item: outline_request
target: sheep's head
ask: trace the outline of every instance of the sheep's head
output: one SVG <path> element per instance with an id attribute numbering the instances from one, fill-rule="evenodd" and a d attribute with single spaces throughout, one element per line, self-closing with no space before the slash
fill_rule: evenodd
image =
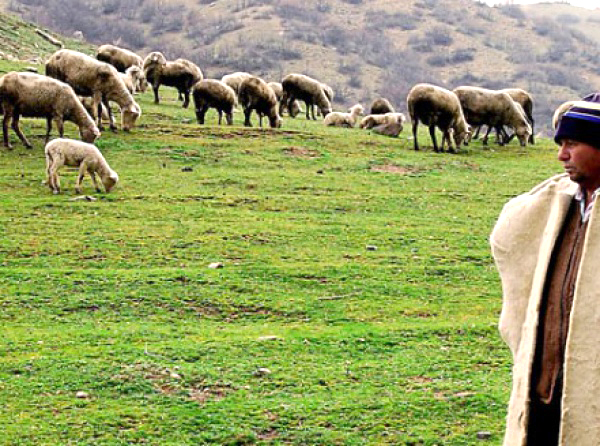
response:
<path id="1" fill-rule="evenodd" d="M 99 136 L 100 138 L 101 133 L 95 123 L 92 120 L 91 125 L 92 126 L 80 127 L 80 134 L 82 141 L 88 143 L 93 143 Z"/>
<path id="2" fill-rule="evenodd" d="M 130 131 L 134 126 L 136 121 L 141 114 L 141 109 L 136 103 L 132 103 L 122 109 L 122 129 L 125 131 Z"/>
<path id="3" fill-rule="evenodd" d="M 520 125 L 515 129 L 515 133 L 518 139 L 521 146 L 526 146 L 530 136 L 531 136 L 532 132 L 531 125 L 530 127 L 529 123 L 525 123 L 524 125 Z"/>
<path id="4" fill-rule="evenodd" d="M 273 128 L 281 128 L 283 120 L 281 118 L 278 114 L 274 114 L 276 115 L 272 115 L 269 117 L 270 127 Z"/>
<path id="5" fill-rule="evenodd" d="M 469 140 L 470 142 L 472 132 L 470 126 L 466 125 L 465 127 L 460 127 L 456 129 L 450 129 L 451 134 L 457 148 L 462 144 L 468 145 Z"/>
<path id="6" fill-rule="evenodd" d="M 114 186 L 118 183 L 119 179 L 118 174 L 114 171 L 111 170 L 110 174 L 102 179 L 102 182 L 106 193 L 109 193 Z"/>
<path id="7" fill-rule="evenodd" d="M 360 116 L 363 115 L 364 109 L 361 104 L 355 104 L 349 109 L 350 113 L 356 116 Z"/>

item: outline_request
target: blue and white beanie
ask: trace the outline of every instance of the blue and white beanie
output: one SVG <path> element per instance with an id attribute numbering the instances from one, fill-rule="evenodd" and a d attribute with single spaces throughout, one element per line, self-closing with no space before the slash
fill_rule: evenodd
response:
<path id="1" fill-rule="evenodd" d="M 557 128 L 554 139 L 556 143 L 560 145 L 563 139 L 570 139 L 588 144 L 596 148 L 600 149 L 600 103 L 584 101 L 576 101 L 571 107 L 562 117 Z"/>

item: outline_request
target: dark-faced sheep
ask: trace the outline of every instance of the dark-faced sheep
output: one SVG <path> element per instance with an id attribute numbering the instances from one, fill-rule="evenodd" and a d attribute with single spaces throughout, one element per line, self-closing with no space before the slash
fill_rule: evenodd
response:
<path id="1" fill-rule="evenodd" d="M 345 127 L 350 128 L 354 127 L 358 119 L 363 113 L 363 108 L 361 104 L 356 104 L 349 108 L 349 113 L 335 112 L 331 112 L 324 118 L 323 122 L 325 126 Z"/>
<path id="2" fill-rule="evenodd" d="M 270 128 L 279 128 L 282 124 L 282 120 L 278 112 L 278 103 L 275 94 L 265 81 L 254 76 L 243 81 L 240 87 L 239 100 L 244 111 L 245 119 L 244 126 L 252 126 L 250 118 L 253 109 L 259 115 L 259 124 L 262 128 L 262 116 L 268 116 Z"/>
<path id="3" fill-rule="evenodd" d="M 414 149 L 419 150 L 417 135 L 417 129 L 419 121 L 428 126 L 435 152 L 439 152 L 436 140 L 435 130 L 436 126 L 442 131 L 443 135 L 440 151 L 444 151 L 444 144 L 447 140 L 449 151 L 454 152 L 452 145 L 452 138 L 457 148 L 470 136 L 470 129 L 464 116 L 458 97 L 453 92 L 438 86 L 422 83 L 414 86 L 409 92 L 407 99 L 407 104 L 412 123 L 412 129 L 414 141 Z"/>
<path id="4" fill-rule="evenodd" d="M 530 125 L 521 106 L 512 99 L 508 93 L 471 86 L 462 86 L 454 89 L 453 91 L 458 97 L 464 113 L 465 118 L 470 125 L 475 126 L 488 125 L 488 132 L 494 127 L 501 135 L 503 125 L 513 128 L 522 146 L 525 146 L 532 132 Z M 482 142 L 487 145 L 487 133 Z M 505 139 L 501 138 L 497 141 L 502 145 Z"/>
<path id="5" fill-rule="evenodd" d="M 19 120 L 21 116 L 46 118 L 47 124 L 46 143 L 49 138 L 53 121 L 55 122 L 60 136 L 64 136 L 64 120 L 71 121 L 78 125 L 81 138 L 85 141 L 91 143 L 100 135 L 99 131 L 92 118 L 87 112 L 69 85 L 49 77 L 32 73 L 26 73 L 10 72 L 0 78 L 0 107 L 4 110 L 3 125 L 3 140 L 6 147 L 11 147 L 8 138 L 8 126 L 11 120 L 13 129 L 26 147 L 32 147 L 19 128 Z"/>
<path id="6" fill-rule="evenodd" d="M 192 92 L 197 120 L 199 124 L 204 124 L 205 114 L 209 108 L 215 108 L 219 116 L 219 126 L 224 112 L 228 126 L 233 124 L 233 112 L 236 102 L 236 96 L 232 88 L 218 80 L 210 79 L 205 79 L 196 83 L 193 87 Z"/>
<path id="7" fill-rule="evenodd" d="M 51 56 L 46 64 L 46 74 L 70 85 L 78 95 L 92 97 L 99 130 L 102 129 L 102 120 L 101 103 L 105 106 L 109 114 L 110 127 L 115 132 L 116 128 L 109 104 L 110 100 L 117 103 L 121 110 L 121 122 L 123 130 L 128 131 L 134 126 L 136 121 L 141 114 L 141 109 L 127 88 L 117 70 L 111 65 L 97 60 L 82 53 L 66 49 L 58 51 Z"/>
<path id="8" fill-rule="evenodd" d="M 147 80 L 152 86 L 156 104 L 160 103 L 159 94 L 159 87 L 162 85 L 173 87 L 177 89 L 180 95 L 184 96 L 183 107 L 186 108 L 189 106 L 189 98 L 190 92 L 194 84 L 203 79 L 202 71 L 193 63 L 185 59 L 178 59 L 175 61 L 167 61 L 163 54 L 159 52 L 152 52 L 146 56 L 143 67 L 145 76 Z"/>
<path id="9" fill-rule="evenodd" d="M 46 145 L 45 150 L 47 179 L 46 182 L 54 194 L 60 193 L 60 182 L 58 174 L 59 169 L 64 166 L 76 167 L 79 169 L 75 187 L 76 193 L 81 194 L 81 184 L 85 174 L 89 174 L 97 192 L 102 192 L 96 180 L 96 173 L 100 176 L 101 181 L 107 194 L 115 186 L 119 179 L 116 172 L 112 170 L 101 153 L 94 145 L 69 139 L 58 138 L 53 140 Z"/>
<path id="10" fill-rule="evenodd" d="M 306 118 L 311 120 L 310 112 L 312 109 L 312 119 L 315 120 L 314 109 L 310 106 L 316 105 L 324 117 L 331 112 L 331 101 L 329 100 L 321 83 L 318 81 L 305 75 L 293 73 L 287 75 L 283 78 L 282 83 L 285 99 L 289 111 L 292 102 L 297 99 L 305 102 L 306 110 Z"/>
<path id="11" fill-rule="evenodd" d="M 376 98 L 371 104 L 370 108 L 371 110 L 370 115 L 382 115 L 388 113 L 394 113 L 395 109 L 387 99 L 383 98 Z"/>

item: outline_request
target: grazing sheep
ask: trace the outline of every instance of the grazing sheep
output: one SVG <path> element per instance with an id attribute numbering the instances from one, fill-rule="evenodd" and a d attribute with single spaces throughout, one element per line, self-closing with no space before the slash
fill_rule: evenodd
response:
<path id="1" fill-rule="evenodd" d="M 283 112 L 287 111 L 287 107 L 284 100 L 284 94 L 282 84 L 278 82 L 268 82 L 268 84 L 273 90 L 276 95 L 278 101 L 280 105 L 279 111 L 280 115 L 283 115 Z M 302 111 L 299 101 L 295 100 L 292 104 L 292 112 L 288 112 L 289 115 L 295 115 Z"/>
<path id="2" fill-rule="evenodd" d="M 292 73 L 287 75 L 283 78 L 282 83 L 284 93 L 285 103 L 290 111 L 292 102 L 297 99 L 305 102 L 306 108 L 306 120 L 311 118 L 309 114 L 312 110 L 312 119 L 316 120 L 314 113 L 314 107 L 311 106 L 316 104 L 321 113 L 324 117 L 331 112 L 331 101 L 329 100 L 321 83 L 318 81 L 305 75 Z M 289 115 L 293 117 L 296 115 Z"/>
<path id="3" fill-rule="evenodd" d="M 244 126 L 252 126 L 250 118 L 253 109 L 259 115 L 259 124 L 262 129 L 262 118 L 265 114 L 269 119 L 270 128 L 279 128 L 282 124 L 282 120 L 278 112 L 278 102 L 275 94 L 265 81 L 254 76 L 244 80 L 240 86 L 239 100 L 245 115 Z"/>
<path id="4" fill-rule="evenodd" d="M 372 103 L 370 107 L 371 109 L 371 115 L 382 115 L 387 113 L 391 113 L 396 112 L 394 108 L 388 100 L 384 98 L 376 98 Z"/>
<path id="5" fill-rule="evenodd" d="M 436 126 L 442 131 L 443 135 L 441 146 L 442 153 L 447 140 L 449 152 L 455 152 L 452 143 L 452 138 L 457 148 L 470 137 L 470 129 L 464 116 L 458 97 L 452 92 L 441 87 L 429 84 L 422 83 L 414 86 L 409 92 L 407 98 L 407 104 L 412 123 L 412 130 L 414 141 L 414 149 L 419 150 L 417 138 L 417 129 L 419 121 L 428 126 L 435 152 L 439 152 L 436 140 L 435 131 Z"/>
<path id="6" fill-rule="evenodd" d="M 53 54 L 46 63 L 46 75 L 65 82 L 71 86 L 79 96 L 91 96 L 93 100 L 95 115 L 97 119 L 98 128 L 102 130 L 102 120 L 101 103 L 107 109 L 109 116 L 110 130 L 117 131 L 108 101 L 116 102 L 121 110 L 121 124 L 123 130 L 128 131 L 134 126 L 136 121 L 141 114 L 141 109 L 135 101 L 115 68 L 111 65 L 75 51 L 64 49 Z"/>
<path id="7" fill-rule="evenodd" d="M 351 128 L 355 126 L 359 116 L 363 114 L 363 108 L 361 104 L 356 104 L 349 108 L 349 113 L 335 112 L 331 112 L 324 118 L 323 122 L 325 126 L 347 127 Z"/>
<path id="8" fill-rule="evenodd" d="M 109 44 L 98 46 L 96 53 L 96 58 L 101 61 L 112 65 L 120 72 L 125 72 L 129 67 L 134 66 L 143 67 L 143 59 L 138 55 L 132 51 Z"/>
<path id="9" fill-rule="evenodd" d="M 361 121 L 359 125 L 360 128 L 370 129 L 376 126 L 393 124 L 394 123 L 398 123 L 402 126 L 406 119 L 404 113 L 390 112 L 385 114 L 373 114 L 365 116 Z"/>
<path id="10" fill-rule="evenodd" d="M 558 107 L 556 109 L 553 115 L 552 121 L 552 125 L 553 129 L 557 128 L 561 118 L 575 103 L 577 101 L 573 100 L 571 101 L 567 101 L 563 103 Z"/>
<path id="11" fill-rule="evenodd" d="M 80 135 L 83 140 L 91 143 L 100 135 L 99 131 L 92 118 L 87 112 L 69 85 L 46 76 L 30 73 L 10 72 L 0 78 L 0 108 L 4 110 L 3 125 L 3 142 L 6 147 L 11 148 L 8 138 L 8 126 L 11 120 L 13 129 L 26 147 L 31 148 L 32 146 L 22 133 L 19 127 L 20 116 L 29 117 L 42 117 L 47 119 L 46 143 L 49 138 L 53 120 L 55 121 L 60 137 L 64 135 L 64 120 L 73 121 L 79 128 Z"/>
<path id="12" fill-rule="evenodd" d="M 185 59 L 178 59 L 169 63 L 161 52 L 152 52 L 145 57 L 143 66 L 146 79 L 152 86 L 156 104 L 160 103 L 158 92 L 160 85 L 164 85 L 176 88 L 180 96 L 184 96 L 183 107 L 186 108 L 189 106 L 189 95 L 192 88 L 195 83 L 203 79 L 202 71 L 193 63 Z"/>
<path id="13" fill-rule="evenodd" d="M 525 146 L 532 132 L 530 125 L 521 106 L 516 103 L 508 94 L 504 92 L 469 86 L 462 86 L 454 89 L 453 91 L 458 97 L 464 113 L 465 118 L 470 125 L 475 126 L 488 125 L 488 134 L 492 127 L 497 129 L 498 133 L 502 134 L 502 126 L 512 127 L 520 142 L 521 146 Z M 487 143 L 487 134 L 482 141 L 485 146 Z M 499 144 L 503 145 L 505 139 L 499 138 Z"/>
<path id="14" fill-rule="evenodd" d="M 145 92 L 147 88 L 147 82 L 143 71 L 140 67 L 136 66 L 132 66 L 127 69 L 124 73 L 119 72 L 119 73 L 127 88 L 130 93 L 133 94 L 140 91 Z"/>
<path id="15" fill-rule="evenodd" d="M 533 99 L 532 95 L 528 92 L 522 89 L 516 88 L 507 88 L 507 89 L 498 90 L 507 93 L 514 101 L 522 107 L 531 127 L 532 132 L 529 138 L 529 143 L 534 145 L 534 130 L 533 107 Z"/>
<path id="16" fill-rule="evenodd" d="M 233 89 L 236 94 L 236 97 L 239 96 L 240 87 L 243 81 L 254 76 L 250 73 L 244 72 L 235 72 L 230 74 L 224 75 L 221 79 L 221 81 Z"/>
<path id="17" fill-rule="evenodd" d="M 232 126 L 233 122 L 233 112 L 236 102 L 236 95 L 232 88 L 219 80 L 209 79 L 205 79 L 193 85 L 192 94 L 195 106 L 197 120 L 199 124 L 204 124 L 205 114 L 209 108 L 214 108 L 218 111 L 219 117 L 219 126 L 222 121 L 222 114 L 225 113 L 227 124 Z"/>
<path id="18" fill-rule="evenodd" d="M 331 104 L 333 104 L 334 92 L 332 88 L 328 85 L 324 83 L 320 82 L 321 86 L 322 87 L 324 92 Z M 315 105 L 311 106 L 311 113 L 314 118 L 315 113 L 314 110 L 314 106 Z M 318 108 L 316 112 L 317 116 L 321 116 L 320 110 Z"/>
<path id="19" fill-rule="evenodd" d="M 91 178 L 97 192 L 101 192 L 96 179 L 96 174 L 98 174 L 107 194 L 115 185 L 119 179 L 117 173 L 111 169 L 101 153 L 94 145 L 70 139 L 59 138 L 51 141 L 46 145 L 45 149 L 47 180 L 47 184 L 55 195 L 60 193 L 60 182 L 58 174 L 58 170 L 63 166 L 78 167 L 79 170 L 76 182 L 75 190 L 77 194 L 81 194 L 81 184 L 86 172 L 88 172 Z"/>

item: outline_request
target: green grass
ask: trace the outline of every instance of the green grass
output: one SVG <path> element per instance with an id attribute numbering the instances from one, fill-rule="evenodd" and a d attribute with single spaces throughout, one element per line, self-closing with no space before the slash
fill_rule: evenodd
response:
<path id="1" fill-rule="evenodd" d="M 426 150 L 413 152 L 409 127 L 395 140 L 356 129 L 328 129 L 317 123 L 285 118 L 282 130 L 243 129 L 241 114 L 235 114 L 235 127 L 216 126 L 213 114 L 205 127 L 196 125 L 192 110 L 181 109 L 171 89 L 162 88 L 163 104 L 154 106 L 149 92 L 137 97 L 144 111 L 138 127 L 131 134 L 105 132 L 97 143 L 122 180 L 110 194 L 95 194 L 97 202 L 73 201 L 75 172 L 62 170 L 63 195 L 54 196 L 44 185 L 43 120 L 21 120 L 35 148 L 27 151 L 11 132 L 15 150 L 0 149 L 0 412 L 0 444 L 21 445 L 229 444 L 366 445 L 390 444 L 449 445 L 500 444 L 510 384 L 510 355 L 496 331 L 502 293 L 486 240 L 504 202 L 559 170 L 552 141 L 542 140 L 533 147 L 482 147 L 478 142 L 456 154 L 434 154 L 424 131 L 419 140 Z M 490 431 L 490 440 L 477 440 L 478 431 Z M 84 193 L 93 194 L 90 181 L 84 180 Z M 67 135 L 76 137 L 76 128 L 67 123 Z M 207 268 L 211 262 L 223 262 L 222 269 Z M 88 392 L 88 398 L 76 398 L 77 391 Z M 270 374 L 257 373 L 258 368 L 269 368 Z"/>

